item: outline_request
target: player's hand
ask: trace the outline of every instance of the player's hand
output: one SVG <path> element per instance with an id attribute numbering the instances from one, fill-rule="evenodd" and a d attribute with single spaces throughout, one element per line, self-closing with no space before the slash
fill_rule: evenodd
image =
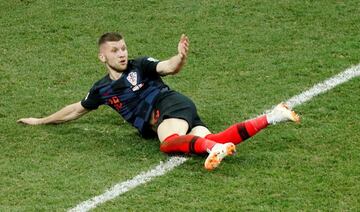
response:
<path id="1" fill-rule="evenodd" d="M 178 53 L 180 56 L 182 60 L 186 59 L 188 53 L 189 45 L 189 41 L 188 37 L 184 34 L 182 34 L 178 45 Z"/>
<path id="2" fill-rule="evenodd" d="M 29 125 L 37 125 L 42 124 L 41 121 L 41 119 L 37 118 L 24 118 L 17 120 L 17 124 L 18 123 Z"/>

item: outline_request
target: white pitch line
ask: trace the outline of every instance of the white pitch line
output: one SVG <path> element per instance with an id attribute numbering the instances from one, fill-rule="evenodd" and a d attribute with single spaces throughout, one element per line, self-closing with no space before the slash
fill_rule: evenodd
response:
<path id="1" fill-rule="evenodd" d="M 360 64 L 353 66 L 338 74 L 322 82 L 315 85 L 311 88 L 309 90 L 305 91 L 300 94 L 293 97 L 286 101 L 290 108 L 292 108 L 303 103 L 308 101 L 314 97 L 331 89 L 338 85 L 339 85 L 348 81 L 353 78 L 360 76 Z"/>
<path id="2" fill-rule="evenodd" d="M 166 163 L 160 162 L 160 164 L 154 168 L 146 172 L 141 173 L 130 180 L 123 182 L 117 184 L 108 190 L 104 193 L 98 196 L 96 196 L 88 200 L 81 203 L 74 208 L 68 211 L 75 212 L 80 212 L 87 211 L 96 207 L 97 205 L 105 202 L 115 198 L 120 195 L 134 188 L 151 180 L 155 177 L 163 175 L 169 171 L 180 165 L 186 161 L 187 159 L 183 157 L 171 157 Z"/>
<path id="3" fill-rule="evenodd" d="M 168 172 L 172 170 L 176 167 L 184 163 L 188 159 L 183 157 L 172 157 L 166 162 L 160 162 L 160 164 L 154 168 L 146 172 L 141 173 L 130 180 L 123 182 L 121 182 L 112 187 L 104 193 L 100 195 L 94 197 L 77 205 L 77 206 L 69 210 L 71 212 L 79 212 L 88 211 L 107 201 L 111 200 L 117 197 L 138 186 L 150 181 L 157 176 L 161 176 Z M 314 97 L 331 89 L 338 85 L 346 82 L 353 78 L 360 76 L 360 63 L 358 65 L 351 67 L 340 73 L 322 82 L 315 85 L 311 88 L 293 97 L 285 102 L 292 108 L 303 103 L 308 101 Z"/>

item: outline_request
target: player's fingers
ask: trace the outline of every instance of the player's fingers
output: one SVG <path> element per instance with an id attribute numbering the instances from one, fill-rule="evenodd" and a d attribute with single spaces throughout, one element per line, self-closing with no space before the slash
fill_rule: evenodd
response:
<path id="1" fill-rule="evenodd" d="M 189 48 L 189 44 L 188 43 L 184 43 L 184 47 L 187 48 Z"/>
<path id="2" fill-rule="evenodd" d="M 17 123 L 22 124 L 28 124 L 27 121 L 27 119 L 25 118 L 24 118 L 17 120 Z"/>
<path id="3" fill-rule="evenodd" d="M 179 46 L 179 53 L 180 53 L 182 57 L 187 57 L 187 53 L 189 48 L 188 45 L 189 47 L 189 42 L 187 36 L 184 34 L 182 34 L 180 39 Z"/>
<path id="4" fill-rule="evenodd" d="M 39 124 L 39 119 L 35 118 L 23 118 L 21 119 L 20 119 L 16 122 L 18 123 L 30 125 L 35 125 Z"/>
<path id="5" fill-rule="evenodd" d="M 182 45 L 181 43 L 181 48 L 182 50 L 186 50 L 187 51 L 188 50 L 188 46 L 187 45 L 183 43 Z"/>
<path id="6" fill-rule="evenodd" d="M 185 39 L 188 44 L 190 42 L 188 37 L 186 36 L 185 35 Z"/>
<path id="7" fill-rule="evenodd" d="M 181 43 L 180 46 L 180 48 L 184 49 L 182 48 L 188 48 L 188 47 L 185 43 Z"/>
<path id="8" fill-rule="evenodd" d="M 180 38 L 180 41 L 183 42 L 186 36 L 184 35 L 186 34 L 182 34 Z"/>
<path id="9" fill-rule="evenodd" d="M 181 37 L 180 41 L 183 42 L 189 43 L 189 39 L 188 38 L 184 33 Z"/>

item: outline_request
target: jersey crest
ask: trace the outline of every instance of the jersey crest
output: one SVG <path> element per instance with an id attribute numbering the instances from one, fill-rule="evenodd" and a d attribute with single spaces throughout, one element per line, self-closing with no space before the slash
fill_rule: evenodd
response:
<path id="1" fill-rule="evenodd" d="M 132 86 L 138 85 L 137 84 L 137 73 L 135 72 L 130 72 L 127 77 L 127 79 L 130 83 Z"/>

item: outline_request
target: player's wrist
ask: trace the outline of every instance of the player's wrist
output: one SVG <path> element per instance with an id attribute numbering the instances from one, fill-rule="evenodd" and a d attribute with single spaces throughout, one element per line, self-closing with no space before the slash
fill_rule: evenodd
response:
<path id="1" fill-rule="evenodd" d="M 48 122 L 47 123 L 46 118 L 38 118 L 35 122 L 36 125 L 41 125 L 49 123 Z"/>
<path id="2" fill-rule="evenodd" d="M 182 62 L 186 60 L 186 55 L 182 54 L 184 53 L 179 52 L 177 56 L 178 56 L 181 62 Z"/>
<path id="3" fill-rule="evenodd" d="M 178 52 L 177 57 L 181 60 L 182 60 L 183 56 L 181 52 Z"/>

